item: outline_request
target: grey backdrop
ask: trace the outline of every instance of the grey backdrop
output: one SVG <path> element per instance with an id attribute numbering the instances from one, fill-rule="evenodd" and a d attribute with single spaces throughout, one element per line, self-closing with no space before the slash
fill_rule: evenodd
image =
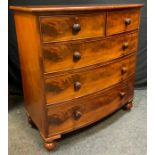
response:
<path id="1" fill-rule="evenodd" d="M 83 1 L 75 0 L 9 0 L 9 5 L 52 5 L 57 4 L 55 5 L 62 4 L 68 5 L 71 4 L 120 4 L 138 3 L 142 3 L 145 5 L 143 9 L 142 7 L 141 21 L 139 39 L 139 43 L 137 56 L 138 56 L 137 60 L 136 77 L 136 83 L 135 83 L 137 88 L 141 88 L 146 87 L 147 83 L 147 1 L 145 0 L 95 0 L 81 0 Z M 18 56 L 18 51 L 16 37 L 14 23 L 13 17 L 11 11 L 9 11 L 9 24 L 8 28 L 9 34 L 9 41 L 8 39 L 9 47 L 9 58 L 8 56 L 9 62 L 9 92 L 12 94 L 22 94 L 22 87 L 20 74 L 20 70 Z"/>

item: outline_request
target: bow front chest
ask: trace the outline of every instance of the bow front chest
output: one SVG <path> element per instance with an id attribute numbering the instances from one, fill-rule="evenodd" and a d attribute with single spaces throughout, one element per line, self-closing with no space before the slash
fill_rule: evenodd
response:
<path id="1" fill-rule="evenodd" d="M 64 134 L 91 124 L 107 116 L 120 108 L 130 110 L 132 106 L 133 95 L 134 91 L 134 82 L 138 36 L 140 20 L 140 8 L 144 5 L 140 4 L 132 4 L 128 5 L 91 5 L 69 6 L 13 6 L 9 7 L 14 11 L 14 16 L 18 43 L 21 68 L 26 112 L 30 123 L 38 128 L 44 140 L 44 145 L 49 151 L 55 147 L 55 140 L 59 138 Z"/>

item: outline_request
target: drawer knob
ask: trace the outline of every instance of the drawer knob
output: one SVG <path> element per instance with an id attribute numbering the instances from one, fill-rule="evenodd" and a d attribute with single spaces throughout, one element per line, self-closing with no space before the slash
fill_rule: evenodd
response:
<path id="1" fill-rule="evenodd" d="M 80 24 L 76 23 L 74 23 L 72 27 L 74 33 L 75 33 L 79 32 L 81 28 Z"/>
<path id="2" fill-rule="evenodd" d="M 74 90 L 77 91 L 81 88 L 81 83 L 79 82 L 75 82 L 74 85 Z"/>
<path id="3" fill-rule="evenodd" d="M 73 114 L 74 114 L 74 118 L 77 119 L 78 119 L 82 116 L 82 112 L 78 110 L 75 110 Z"/>
<path id="4" fill-rule="evenodd" d="M 129 45 L 128 42 L 124 42 L 123 45 L 123 49 L 127 49 Z"/>
<path id="5" fill-rule="evenodd" d="M 80 60 L 81 56 L 81 54 L 77 51 L 75 51 L 73 55 L 73 60 L 76 61 Z"/>
<path id="6" fill-rule="evenodd" d="M 120 92 L 120 97 L 122 98 L 127 94 L 125 92 Z"/>
<path id="7" fill-rule="evenodd" d="M 126 25 L 130 25 L 131 23 L 131 19 L 129 18 L 125 18 L 125 20 L 124 21 Z"/>
<path id="8" fill-rule="evenodd" d="M 122 74 L 125 74 L 127 71 L 127 67 L 122 67 Z"/>

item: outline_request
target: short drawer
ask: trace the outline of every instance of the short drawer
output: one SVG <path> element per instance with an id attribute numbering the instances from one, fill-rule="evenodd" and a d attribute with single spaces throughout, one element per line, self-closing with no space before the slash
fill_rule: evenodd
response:
<path id="1" fill-rule="evenodd" d="M 99 63 L 104 62 L 115 59 L 128 54 L 137 50 L 137 43 L 138 33 L 136 32 L 132 32 L 134 33 L 120 34 L 122 35 L 112 36 L 105 39 L 100 39 L 92 41 L 85 41 L 66 43 L 58 43 L 46 44 L 42 46 L 43 51 L 44 69 L 45 73 L 53 72 L 57 72 L 63 70 L 75 69 L 80 68 Z"/>
<path id="2" fill-rule="evenodd" d="M 110 63 L 97 65 L 90 68 L 81 69 L 75 72 L 71 73 L 60 74 L 60 75 L 49 77 L 45 80 L 45 86 L 46 94 L 47 104 L 52 104 L 63 101 L 68 100 L 82 96 L 101 90 L 119 82 L 123 79 L 127 78 L 135 72 L 135 63 L 136 55 L 135 53 L 123 59 L 120 59 Z"/>
<path id="3" fill-rule="evenodd" d="M 42 40 L 44 42 L 48 42 L 63 41 L 80 39 L 87 38 L 103 36 L 105 35 L 105 14 L 104 12 L 101 14 L 92 14 L 72 15 L 67 15 L 43 16 L 39 18 L 40 20 L 40 24 Z"/>
<path id="4" fill-rule="evenodd" d="M 107 12 L 107 17 L 106 34 L 107 36 L 123 32 L 130 31 L 136 29 L 140 28 L 139 27 L 140 17 L 140 9 L 127 9 L 125 10 L 113 11 Z"/>
<path id="5" fill-rule="evenodd" d="M 68 102 L 64 102 L 53 106 L 48 107 L 48 129 L 49 135 L 55 135 L 61 133 L 65 133 L 82 127 L 92 123 L 108 115 L 118 109 L 126 103 L 131 99 L 133 98 L 134 82 L 133 83 L 134 79 L 132 76 L 131 78 L 110 88 L 106 90 L 83 97 Z"/>

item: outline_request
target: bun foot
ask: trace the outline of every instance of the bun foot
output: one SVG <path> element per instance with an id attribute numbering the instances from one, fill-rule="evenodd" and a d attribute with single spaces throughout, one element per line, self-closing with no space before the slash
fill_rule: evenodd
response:
<path id="1" fill-rule="evenodd" d="M 44 145 L 45 148 L 49 151 L 50 151 L 56 148 L 56 142 L 53 142 L 49 143 L 45 142 Z"/>
<path id="2" fill-rule="evenodd" d="M 133 106 L 133 103 L 132 102 L 128 102 L 125 106 L 124 104 L 123 110 L 128 111 L 130 111 Z"/>

